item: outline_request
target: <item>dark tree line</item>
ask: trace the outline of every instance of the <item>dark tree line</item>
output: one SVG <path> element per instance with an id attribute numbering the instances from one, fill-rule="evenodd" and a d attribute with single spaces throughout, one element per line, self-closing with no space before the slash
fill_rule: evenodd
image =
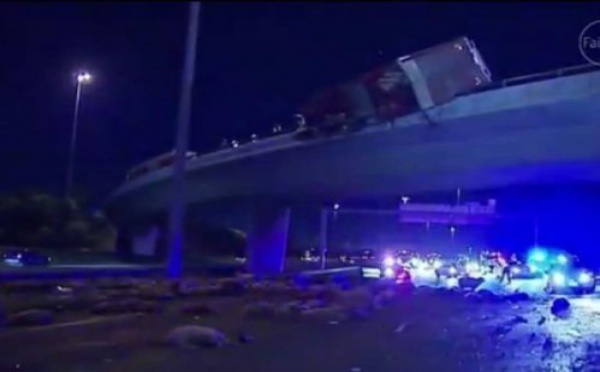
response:
<path id="1" fill-rule="evenodd" d="M 61 249 L 79 249 L 86 248 L 96 250 L 113 250 L 116 231 L 107 219 L 100 213 L 92 215 L 83 211 L 76 201 L 57 198 L 47 194 L 33 191 L 22 191 L 0 197 L 0 245 L 9 246 Z"/>

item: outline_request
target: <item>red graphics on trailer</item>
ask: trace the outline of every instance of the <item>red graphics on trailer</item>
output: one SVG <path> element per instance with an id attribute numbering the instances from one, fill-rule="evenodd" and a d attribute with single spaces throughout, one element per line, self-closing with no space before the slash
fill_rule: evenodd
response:
<path id="1" fill-rule="evenodd" d="M 410 80 L 406 74 L 396 62 L 383 66 L 361 76 L 360 80 L 361 84 L 365 88 L 368 93 L 375 116 L 380 119 L 386 121 L 418 111 L 420 108 L 417 101 Z"/>
<path id="2" fill-rule="evenodd" d="M 351 108 L 340 86 L 335 85 L 322 90 L 312 95 L 300 110 L 308 123 L 323 122 L 329 115 L 329 117 L 347 113 Z"/>
<path id="3" fill-rule="evenodd" d="M 491 75 L 474 43 L 465 36 L 452 41 L 442 44 L 399 58 L 392 62 L 371 71 L 350 82 L 325 89 L 313 95 L 300 110 L 309 125 L 320 125 L 332 120 L 344 120 L 351 121 L 369 118 L 373 118 L 379 121 L 389 121 L 422 110 L 446 103 L 458 96 L 471 92 L 491 83 Z"/>

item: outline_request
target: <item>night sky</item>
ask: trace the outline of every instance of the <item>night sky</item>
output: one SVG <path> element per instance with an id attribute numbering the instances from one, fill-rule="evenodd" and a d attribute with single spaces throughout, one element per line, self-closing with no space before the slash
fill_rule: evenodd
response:
<path id="1" fill-rule="evenodd" d="M 192 149 L 203 152 L 216 148 L 222 138 L 247 139 L 252 133 L 267 134 L 275 121 L 285 121 L 306 96 L 321 86 L 347 79 L 397 57 L 463 35 L 473 38 L 497 79 L 586 63 L 578 51 L 578 35 L 588 23 L 600 17 L 600 4 L 588 3 L 467 3 L 463 4 L 359 3 L 211 3 L 203 3 L 191 144 Z M 178 95 L 188 8 L 185 3 L 105 3 L 9 4 L 3 2 L 0 6 L 0 148 L 4 156 L 0 159 L 1 191 L 34 186 L 58 193 L 63 190 L 74 99 L 74 73 L 83 67 L 96 76 L 93 84 L 85 87 L 81 110 L 75 181 L 92 201 L 99 203 L 121 182 L 127 169 L 138 162 L 173 148 Z"/>

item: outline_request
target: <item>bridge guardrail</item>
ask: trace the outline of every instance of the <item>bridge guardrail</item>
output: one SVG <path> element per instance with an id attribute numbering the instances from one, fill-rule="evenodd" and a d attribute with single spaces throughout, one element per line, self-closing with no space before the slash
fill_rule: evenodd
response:
<path id="1" fill-rule="evenodd" d="M 224 149 L 209 153 L 200 155 L 196 158 L 188 161 L 185 167 L 196 167 L 202 165 L 211 165 L 225 162 L 244 157 L 248 155 L 258 155 L 265 152 L 270 152 L 279 148 L 286 148 L 293 142 L 290 135 L 281 135 L 276 138 L 268 138 L 269 142 L 264 142 L 257 146 L 258 142 L 235 148 Z M 153 170 L 139 177 L 123 183 L 126 186 L 138 183 L 144 183 L 148 177 L 156 176 L 162 173 L 172 172 L 172 167 L 166 167 Z"/>
<path id="2" fill-rule="evenodd" d="M 249 143 L 243 144 L 236 148 L 228 148 L 201 155 L 194 159 L 189 161 L 188 164 L 207 162 L 218 160 L 220 161 L 224 159 L 233 158 L 244 154 L 253 153 L 260 153 L 262 150 L 267 149 L 271 150 L 278 144 L 282 143 L 282 139 L 290 137 L 289 133 L 272 137 L 268 137 L 253 143 Z"/>
<path id="3" fill-rule="evenodd" d="M 491 90 L 505 87 L 512 86 L 559 77 L 576 75 L 582 73 L 600 70 L 600 67 L 592 64 L 585 64 L 583 65 L 572 66 L 533 74 L 519 76 L 505 79 L 495 82 L 476 91 L 479 92 Z"/>
<path id="4" fill-rule="evenodd" d="M 360 266 L 350 266 L 348 267 L 343 267 L 328 269 L 323 269 L 304 271 L 297 274 L 297 275 L 312 276 L 327 275 L 338 274 L 342 274 L 344 273 L 349 274 L 354 272 L 358 273 L 360 270 Z"/>
<path id="5" fill-rule="evenodd" d="M 362 268 L 358 266 L 348 266 L 350 267 L 345 267 L 326 269 L 304 271 L 288 276 L 298 285 L 303 285 L 319 283 L 323 283 L 327 281 L 331 281 L 340 283 L 344 283 L 352 282 L 356 283 L 362 281 Z"/>

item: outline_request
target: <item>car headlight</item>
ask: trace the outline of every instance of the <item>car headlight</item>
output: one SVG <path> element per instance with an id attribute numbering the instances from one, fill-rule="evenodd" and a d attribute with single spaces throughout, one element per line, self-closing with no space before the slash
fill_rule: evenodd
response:
<path id="1" fill-rule="evenodd" d="M 384 269 L 383 275 L 387 278 L 391 278 L 394 277 L 394 271 L 393 269 L 388 267 L 389 268 Z"/>
<path id="2" fill-rule="evenodd" d="M 446 282 L 447 286 L 451 288 L 460 286 L 459 285 L 459 282 L 457 278 L 448 278 Z"/>
<path id="3" fill-rule="evenodd" d="M 531 265 L 527 265 L 529 266 L 529 270 L 533 273 L 535 273 L 539 272 L 539 268 L 535 265 L 533 264 L 529 264 Z"/>
<path id="4" fill-rule="evenodd" d="M 578 279 L 579 283 L 584 284 L 588 284 L 593 280 L 592 275 L 586 272 L 582 272 L 581 274 L 580 272 Z"/>
<path id="5" fill-rule="evenodd" d="M 453 275 L 457 274 L 458 271 L 457 270 L 455 267 L 450 267 L 449 272 L 452 276 Z"/>
<path id="6" fill-rule="evenodd" d="M 467 262 L 466 268 L 469 273 L 477 272 L 481 270 L 480 265 L 474 262 L 469 262 L 468 264 Z"/>
<path id="7" fill-rule="evenodd" d="M 562 286 L 565 285 L 566 281 L 566 277 L 563 273 L 557 272 L 555 273 L 553 273 L 551 278 L 553 283 L 558 286 Z"/>
<path id="8" fill-rule="evenodd" d="M 387 267 L 390 267 L 394 265 L 395 263 L 395 262 L 394 258 L 390 257 L 385 257 L 383 261 L 383 265 Z"/>

